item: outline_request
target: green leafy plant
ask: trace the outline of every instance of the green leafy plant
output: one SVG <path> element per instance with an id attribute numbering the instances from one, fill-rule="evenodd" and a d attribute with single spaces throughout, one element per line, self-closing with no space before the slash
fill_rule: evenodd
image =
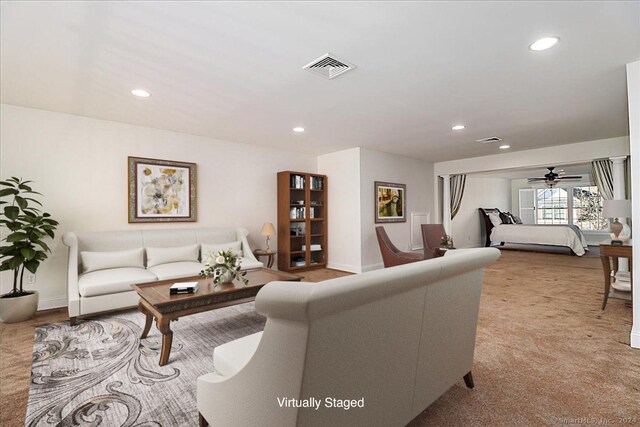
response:
<path id="1" fill-rule="evenodd" d="M 225 274 L 229 273 L 231 280 L 239 279 L 246 285 L 248 284 L 248 280 L 243 276 L 246 276 L 246 271 L 240 272 L 241 259 L 232 249 L 228 249 L 225 251 L 220 251 L 215 254 L 209 254 L 208 260 L 205 264 L 205 268 L 200 273 L 200 275 L 205 277 L 214 276 L 214 284 L 217 285 L 224 282 Z"/>
<path id="2" fill-rule="evenodd" d="M 23 296 L 34 293 L 23 290 L 23 278 L 25 269 L 35 274 L 41 263 L 47 259 L 50 248 L 43 240 L 48 237 L 54 238 L 58 222 L 52 219 L 50 214 L 42 211 L 34 205 L 43 206 L 40 202 L 31 196 L 41 194 L 35 191 L 28 184 L 32 181 L 24 181 L 14 176 L 4 181 L 0 181 L 0 206 L 3 206 L 0 215 L 0 225 L 8 230 L 7 236 L 0 241 L 0 271 L 13 270 L 13 287 L 12 291 L 2 296 L 3 298 Z"/>

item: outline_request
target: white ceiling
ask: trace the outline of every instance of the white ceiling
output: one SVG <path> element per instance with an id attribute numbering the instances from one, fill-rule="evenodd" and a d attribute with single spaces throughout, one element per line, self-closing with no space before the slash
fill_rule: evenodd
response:
<path id="1" fill-rule="evenodd" d="M 291 149 L 317 154 L 359 146 L 435 161 L 496 153 L 497 146 L 474 144 L 475 139 L 497 135 L 517 150 L 627 135 L 625 64 L 640 59 L 640 3 L 636 2 L 273 2 L 1 2 L 1 102 L 166 129 L 229 140 Z M 302 66 L 328 51 L 355 64 L 359 68 L 331 81 L 301 70 Z M 563 39 L 555 48 L 542 52 L 528 51 L 528 45 L 537 38 L 555 34 Z M 136 99 L 128 91 L 139 86 L 153 93 L 149 99 Z M 468 129 L 452 133 L 451 125 L 464 122 Z M 305 134 L 293 134 L 293 126 L 305 126 Z"/>
<path id="2" fill-rule="evenodd" d="M 490 171 L 470 174 L 476 176 L 480 176 L 494 178 L 519 179 L 535 177 L 542 177 L 549 172 L 545 167 L 533 167 L 529 168 L 506 169 L 497 171 Z M 591 176 L 591 163 L 584 163 L 582 164 L 563 165 L 555 164 L 550 164 L 549 167 L 553 166 L 555 168 L 554 172 L 564 175 L 571 176 L 580 175 Z"/>

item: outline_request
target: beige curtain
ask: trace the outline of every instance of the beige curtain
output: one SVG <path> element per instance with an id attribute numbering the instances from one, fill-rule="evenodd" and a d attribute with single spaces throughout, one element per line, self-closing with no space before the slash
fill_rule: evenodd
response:
<path id="1" fill-rule="evenodd" d="M 606 201 L 613 199 L 613 186 L 612 165 L 609 159 L 592 160 L 592 176 L 600 193 Z"/>
<path id="2" fill-rule="evenodd" d="M 458 175 L 452 175 L 450 179 L 450 185 L 451 207 L 451 220 L 455 217 L 458 212 L 460 208 L 465 186 L 466 178 L 466 174 L 462 174 Z"/>

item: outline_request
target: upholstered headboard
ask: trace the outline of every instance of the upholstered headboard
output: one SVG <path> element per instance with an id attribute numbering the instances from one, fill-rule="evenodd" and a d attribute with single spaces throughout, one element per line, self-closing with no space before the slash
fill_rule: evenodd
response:
<path id="1" fill-rule="evenodd" d="M 490 248 L 491 244 L 490 236 L 493 228 L 493 224 L 490 219 L 488 215 L 490 213 L 495 213 L 499 214 L 502 212 L 497 208 L 479 208 L 481 219 L 481 221 L 484 225 L 483 229 L 485 234 L 485 246 Z"/>

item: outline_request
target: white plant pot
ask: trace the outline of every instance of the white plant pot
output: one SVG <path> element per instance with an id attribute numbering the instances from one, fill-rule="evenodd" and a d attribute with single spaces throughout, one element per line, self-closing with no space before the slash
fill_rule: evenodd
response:
<path id="1" fill-rule="evenodd" d="M 17 297 L 5 298 L 0 298 L 0 321 L 7 323 L 14 323 L 24 321 L 32 318 L 36 314 L 39 299 L 39 295 L 37 291 L 32 294 Z"/>
<path id="2" fill-rule="evenodd" d="M 222 276 L 221 284 L 222 283 L 231 283 L 233 279 L 233 275 L 231 271 L 227 270 Z"/>

